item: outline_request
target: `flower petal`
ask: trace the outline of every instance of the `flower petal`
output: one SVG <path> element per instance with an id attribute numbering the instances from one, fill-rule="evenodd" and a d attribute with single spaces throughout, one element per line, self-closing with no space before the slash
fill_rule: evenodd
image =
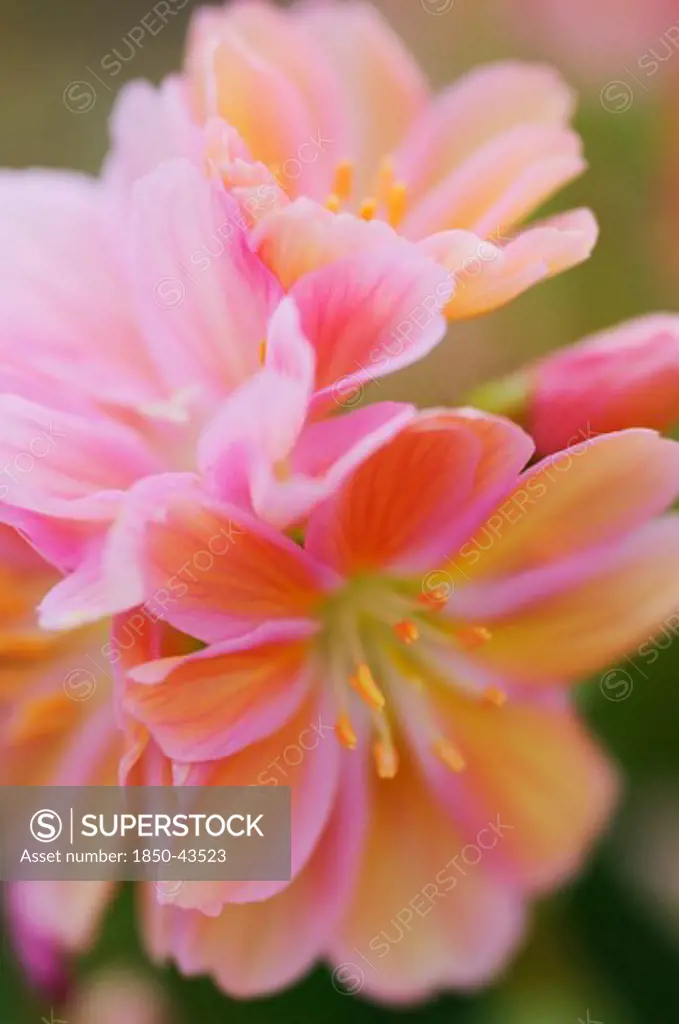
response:
<path id="1" fill-rule="evenodd" d="M 372 5 L 354 0 L 350 3 L 324 3 L 303 8 L 298 15 L 303 24 L 310 30 L 339 79 L 345 93 L 351 133 L 350 149 L 346 155 L 356 159 L 356 192 L 364 196 L 373 185 L 381 159 L 393 153 L 425 107 L 429 97 L 429 90 L 421 71 L 399 38 Z"/>
<path id="2" fill-rule="evenodd" d="M 429 753 L 424 755 L 425 768 L 439 799 L 458 822 L 463 808 L 474 807 L 474 821 L 467 819 L 466 828 L 468 839 L 487 851 L 488 866 L 510 871 L 510 877 L 530 890 L 551 888 L 576 872 L 593 842 L 610 818 L 618 792 L 617 774 L 574 714 L 558 700 L 531 703 L 511 699 L 501 709 L 467 697 L 455 688 L 436 699 L 438 724 L 466 761 L 465 771 L 455 776 Z"/>
<path id="3" fill-rule="evenodd" d="M 343 395 L 346 389 L 395 371 L 425 356 L 445 336 L 446 324 L 442 313 L 453 288 L 447 271 L 402 238 L 387 247 L 376 248 L 336 262 L 299 280 L 290 292 L 301 314 L 302 330 L 314 347 L 316 355 L 316 405 L 322 408 Z"/>
<path id="4" fill-rule="evenodd" d="M 513 577 L 514 603 L 498 621 L 486 614 L 492 637 L 476 655 L 483 663 L 528 681 L 540 681 L 543 677 L 582 678 L 633 651 L 644 641 L 652 642 L 654 636 L 679 607 L 679 583 L 674 567 L 679 550 L 679 517 L 668 517 L 642 527 L 635 533 L 599 551 L 589 551 L 586 556 L 575 560 L 578 571 L 569 580 L 568 563 L 542 575 L 543 587 L 533 587 L 520 577 Z M 493 587 L 490 583 L 484 598 L 483 592 L 476 595 L 476 611 L 493 602 Z M 528 596 L 525 609 L 520 598 Z M 507 590 L 513 589 L 508 579 Z"/>
<path id="5" fill-rule="evenodd" d="M 560 450 L 580 430 L 587 429 L 589 433 L 603 433 L 631 427 L 648 427 L 665 431 L 679 421 L 679 317 L 669 314 L 657 314 L 639 318 L 591 337 L 543 359 L 529 371 L 530 402 L 528 412 L 532 432 L 542 453 Z"/>
<path id="6" fill-rule="evenodd" d="M 399 166 L 414 197 L 418 199 L 446 178 L 485 145 L 518 125 L 562 125 L 567 123 L 573 113 L 574 95 L 555 70 L 547 66 L 505 61 L 480 67 L 470 72 L 434 99 L 425 115 L 418 121 L 399 153 Z"/>
<path id="7" fill-rule="evenodd" d="M 469 410 L 426 412 L 362 465 L 334 497 L 312 515 L 307 532 L 307 550 L 319 560 L 343 573 L 388 566 L 409 571 L 431 567 L 456 543 L 462 543 L 509 489 L 534 450 L 530 438 L 519 428 L 505 420 Z"/>
<path id="8" fill-rule="evenodd" d="M 150 901 L 146 932 L 155 959 L 175 959 L 184 975 L 210 974 L 223 991 L 236 998 L 249 998 L 274 992 L 293 983 L 311 968 L 324 954 L 328 938 L 345 912 L 355 878 L 356 861 L 362 846 L 365 824 L 366 786 L 358 774 L 363 766 L 355 758 L 345 757 L 334 809 L 307 865 L 281 893 L 256 903 L 225 905 L 217 919 L 195 912 L 182 912 Z M 290 921 L 295 921 L 295 942 L 290 939 Z"/>
<path id="9" fill-rule="evenodd" d="M 310 626 L 277 623 L 262 627 L 244 639 L 217 644 L 187 656 L 161 659 L 130 670 L 125 698 L 125 709 L 145 725 L 168 757 L 179 762 L 207 761 L 229 756 L 277 731 L 295 712 L 308 691 L 312 679 L 305 666 Z"/>
<path id="10" fill-rule="evenodd" d="M 219 398 L 257 370 L 260 341 L 266 337 L 267 322 L 280 297 L 280 289 L 269 272 L 247 246 L 246 223 L 236 201 L 223 190 L 207 181 L 189 161 L 169 161 L 135 184 L 132 225 L 139 313 L 153 356 L 168 386 L 175 391 L 195 390 L 213 399 Z"/>
<path id="11" fill-rule="evenodd" d="M 471 988 L 487 983 L 501 968 L 519 940 L 523 922 L 520 894 L 514 888 L 491 875 L 483 864 L 467 869 L 463 878 L 452 862 L 459 859 L 466 842 L 410 765 L 403 764 L 395 779 L 374 783 L 366 849 L 360 877 L 344 923 L 331 949 L 333 961 L 356 973 L 364 984 L 363 993 L 386 1002 L 413 1002 L 450 987 Z M 336 977 L 342 981 L 341 966 Z"/>
<path id="12" fill-rule="evenodd" d="M 132 405 L 158 397 L 160 386 L 136 324 L 131 293 L 126 279 L 118 221 L 121 215 L 95 181 L 81 175 L 33 170 L 0 173 L 0 214 L 4 243 L 0 257 L 0 272 L 3 284 L 0 296 L 0 317 L 3 325 L 1 353 L 4 365 L 22 368 L 30 351 L 30 371 L 39 378 L 44 375 L 97 400 Z"/>
<path id="13" fill-rule="evenodd" d="M 488 142 L 410 209 L 401 229 L 408 238 L 421 239 L 433 233 L 449 229 L 464 229 L 495 242 L 500 239 L 585 169 L 580 138 L 573 132 L 560 126 L 536 124 L 523 124 Z"/>
<path id="14" fill-rule="evenodd" d="M 567 270 L 588 258 L 598 238 L 598 227 L 592 214 L 587 210 L 578 210 L 543 222 L 521 232 L 500 248 L 470 232 L 456 230 L 430 236 L 421 243 L 423 250 L 447 268 L 455 278 L 455 292 L 446 309 L 449 319 L 464 319 L 487 313 L 509 302 L 540 281 Z"/>

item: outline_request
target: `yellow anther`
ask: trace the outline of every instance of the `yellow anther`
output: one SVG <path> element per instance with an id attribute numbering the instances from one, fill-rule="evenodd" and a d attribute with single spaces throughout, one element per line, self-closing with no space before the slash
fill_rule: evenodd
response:
<path id="1" fill-rule="evenodd" d="M 359 694 L 366 703 L 374 710 L 383 710 L 385 706 L 386 702 L 384 695 L 375 681 L 371 671 L 367 664 L 364 663 L 358 666 L 356 673 L 350 680 L 352 686 Z"/>
<path id="2" fill-rule="evenodd" d="M 334 192 L 340 201 L 345 201 L 350 198 L 353 190 L 355 167 L 352 161 L 343 161 L 338 166 L 335 173 L 334 188 Z"/>
<path id="3" fill-rule="evenodd" d="M 495 707 L 500 708 L 504 706 L 508 699 L 506 693 L 497 687 L 489 687 L 484 692 L 483 696 L 484 702 Z"/>
<path id="4" fill-rule="evenodd" d="M 355 750 L 357 743 L 357 738 L 350 719 L 347 714 L 341 714 L 335 726 L 335 732 L 340 743 L 346 748 L 350 750 Z"/>
<path id="5" fill-rule="evenodd" d="M 334 194 L 330 194 L 327 198 L 324 205 L 326 209 L 333 213 L 339 213 L 341 206 L 341 201 L 338 195 Z"/>
<path id="6" fill-rule="evenodd" d="M 262 340 L 259 344 L 258 356 L 260 365 L 263 366 L 265 365 L 268 347 L 268 343 L 267 340 Z"/>
<path id="7" fill-rule="evenodd" d="M 378 173 L 378 194 L 382 199 L 386 200 L 390 193 L 395 183 L 395 167 L 392 157 L 385 157 L 381 162 Z"/>
<path id="8" fill-rule="evenodd" d="M 393 743 L 390 738 L 384 737 L 377 740 L 373 747 L 373 751 L 377 773 L 380 779 L 392 779 L 396 776 L 399 764 L 397 751 Z"/>
<path id="9" fill-rule="evenodd" d="M 466 768 L 466 761 L 458 749 L 449 741 L 445 739 L 439 739 L 433 745 L 433 751 L 440 760 L 452 771 L 456 773 L 462 773 Z"/>
<path id="10" fill-rule="evenodd" d="M 396 635 L 405 645 L 410 645 L 416 642 L 420 636 L 419 631 L 415 623 L 411 620 L 406 619 L 395 624 L 393 628 Z"/>
<path id="11" fill-rule="evenodd" d="M 465 650 L 469 651 L 474 650 L 486 644 L 492 637 L 490 631 L 483 627 L 469 627 L 456 631 L 456 637 L 460 646 Z"/>
<path id="12" fill-rule="evenodd" d="M 396 227 L 402 220 L 405 212 L 407 201 L 407 184 L 400 182 L 393 185 L 389 192 L 387 204 L 389 225 Z"/>
<path id="13" fill-rule="evenodd" d="M 359 210 L 359 216 L 366 221 L 372 221 L 376 216 L 379 205 L 378 201 L 372 197 L 364 200 L 361 204 Z"/>

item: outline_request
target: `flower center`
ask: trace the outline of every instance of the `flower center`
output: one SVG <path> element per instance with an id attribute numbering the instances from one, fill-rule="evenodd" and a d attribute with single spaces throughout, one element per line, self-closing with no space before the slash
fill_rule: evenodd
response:
<path id="1" fill-rule="evenodd" d="M 395 228 L 400 224 L 406 211 L 408 195 L 406 183 L 397 179 L 393 159 L 385 156 L 380 164 L 375 185 L 375 192 L 358 203 L 358 214 L 363 220 L 370 221 L 379 216 Z M 343 161 L 336 169 L 333 190 L 326 200 L 325 205 L 332 212 L 337 213 L 352 200 L 354 189 L 355 165 L 350 161 Z"/>
<path id="2" fill-rule="evenodd" d="M 430 748 L 451 771 L 460 772 L 466 767 L 464 758 L 451 739 L 438 730 L 429 697 L 434 690 L 442 691 L 452 685 L 445 668 L 446 652 L 468 653 L 488 642 L 491 633 L 481 626 L 454 623 L 445 613 L 447 595 L 443 588 L 426 595 L 416 592 L 411 584 L 400 581 L 364 577 L 355 579 L 330 597 L 321 612 L 324 627 L 319 638 L 323 667 L 329 670 L 329 679 L 339 712 L 335 728 L 338 741 L 348 749 L 356 749 L 363 731 L 355 726 L 367 715 L 377 773 L 382 778 L 393 778 L 397 772 L 399 760 L 394 734 L 395 714 L 399 687 L 408 687 L 408 708 L 428 736 Z M 500 707 L 506 702 L 506 694 L 494 687 L 471 693 L 491 706 Z"/>

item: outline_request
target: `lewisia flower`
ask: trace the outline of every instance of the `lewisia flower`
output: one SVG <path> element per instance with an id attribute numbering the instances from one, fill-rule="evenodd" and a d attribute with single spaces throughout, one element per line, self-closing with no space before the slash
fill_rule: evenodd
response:
<path id="1" fill-rule="evenodd" d="M 598 233 L 591 213 L 581 209 L 520 231 L 524 220 L 584 169 L 580 140 L 568 126 L 574 96 L 554 71 L 542 66 L 503 63 L 480 68 L 434 98 L 415 60 L 372 6 L 358 1 L 299 4 L 284 12 L 263 0 L 242 0 L 219 9 L 201 8 L 193 18 L 183 80 L 169 79 L 157 93 L 143 83 L 126 87 L 114 117 L 114 148 L 107 165 L 107 179 L 120 185 L 128 183 L 160 158 L 178 154 L 206 160 L 210 171 L 250 199 L 252 217 L 265 222 L 254 244 L 282 282 L 292 279 L 279 268 L 281 253 L 308 269 L 323 254 L 326 234 L 354 249 L 365 235 L 355 220 L 386 222 L 438 260 L 459 284 L 445 310 L 452 319 L 474 316 L 503 304 L 535 284 L 588 258 Z M 241 142 L 215 131 L 214 118 L 226 122 Z M 210 128 L 207 149 L 195 135 L 195 124 Z"/>
<path id="2" fill-rule="evenodd" d="M 361 965 L 367 993 L 386 1001 L 413 1000 L 450 986 L 478 986 L 497 972 L 519 940 L 526 900 L 570 876 L 610 814 L 616 788 L 613 772 L 570 710 L 566 687 L 647 639 L 679 600 L 674 560 L 679 551 L 679 520 L 657 518 L 679 490 L 679 446 L 641 429 L 597 438 L 523 471 L 534 449 L 528 435 L 508 421 L 468 410 L 424 412 L 358 467 L 310 516 L 302 546 L 238 508 L 212 500 L 194 486 L 148 481 L 144 489 L 156 515 L 144 521 L 145 584 L 150 597 L 230 522 L 239 532 L 227 556 L 183 585 L 181 598 L 166 606 L 167 621 L 205 646 L 187 655 L 151 660 L 129 669 L 121 701 L 126 713 L 142 723 L 188 784 L 291 784 L 293 793 L 293 882 L 255 903 L 221 897 L 209 913 L 150 902 L 147 931 L 155 955 L 174 958 L 185 973 L 211 973 L 227 992 L 245 997 L 286 986 L 320 958 Z"/>
<path id="3" fill-rule="evenodd" d="M 110 579 L 136 528 L 129 495 L 136 482 L 175 471 L 200 474 L 215 497 L 231 497 L 277 525 L 286 526 L 300 518 L 355 465 L 413 415 L 412 407 L 390 403 L 353 410 L 366 381 L 404 366 L 428 352 L 446 333 L 441 310 L 452 290 L 447 272 L 416 246 L 385 228 L 370 246 L 338 256 L 329 252 L 323 266 L 301 277 L 287 290 L 251 249 L 237 200 L 185 159 L 161 163 L 124 197 L 72 174 L 5 174 L 0 181 L 0 213 L 16 248 L 2 261 L 3 393 L 0 397 L 0 503 L 4 520 L 21 529 L 49 561 L 68 575 L 43 602 L 41 623 L 47 628 L 70 627 L 138 602 L 126 578 Z M 110 547 L 112 525 L 118 524 L 116 547 Z M 324 418 L 346 406 L 345 417 Z"/>
<path id="4" fill-rule="evenodd" d="M 637 319 L 599 333 L 545 357 L 509 381 L 493 387 L 496 404 L 511 406 L 535 439 L 538 452 L 549 453 L 567 446 L 574 438 L 634 427 L 648 427 L 665 432 L 679 423 L 679 315 L 655 314 Z"/>

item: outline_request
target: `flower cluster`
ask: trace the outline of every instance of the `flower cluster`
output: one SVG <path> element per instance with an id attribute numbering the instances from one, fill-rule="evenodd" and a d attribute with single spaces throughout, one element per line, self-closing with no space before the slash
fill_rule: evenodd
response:
<path id="1" fill-rule="evenodd" d="M 663 514 L 679 494 L 679 445 L 656 434 L 678 412 L 676 323 L 657 317 L 544 362 L 495 392 L 499 408 L 426 409 L 380 400 L 373 382 L 426 356 L 450 332 L 451 364 L 466 357 L 455 322 L 492 310 L 587 257 L 596 241 L 595 219 L 584 209 L 522 227 L 523 221 L 584 168 L 579 139 L 570 128 L 573 94 L 548 67 L 507 63 L 481 68 L 435 97 L 398 39 L 367 3 L 320 2 L 281 11 L 260 0 L 195 13 L 182 75 L 124 88 L 113 115 L 111 149 L 100 180 L 59 172 L 5 172 L 0 178 L 2 359 L 0 403 L 0 599 L 4 608 L 0 717 L 3 782 L 68 784 L 289 785 L 292 790 L 292 882 L 190 883 L 171 897 L 140 887 L 141 926 L 149 952 L 191 974 L 208 972 L 227 993 L 249 997 L 288 986 L 318 961 L 344 965 L 365 958 L 365 994 L 388 1002 L 411 1001 L 445 988 L 488 983 L 516 949 L 529 900 L 572 875 L 613 811 L 618 777 L 570 707 L 569 686 L 619 658 L 654 631 L 679 602 L 679 522 Z M 36 973 L 53 972 L 52 954 L 77 953 L 92 941 L 113 886 L 86 882 L 14 886 L 11 903 L 20 947 Z M 647 398 L 662 379 L 662 401 Z"/>

